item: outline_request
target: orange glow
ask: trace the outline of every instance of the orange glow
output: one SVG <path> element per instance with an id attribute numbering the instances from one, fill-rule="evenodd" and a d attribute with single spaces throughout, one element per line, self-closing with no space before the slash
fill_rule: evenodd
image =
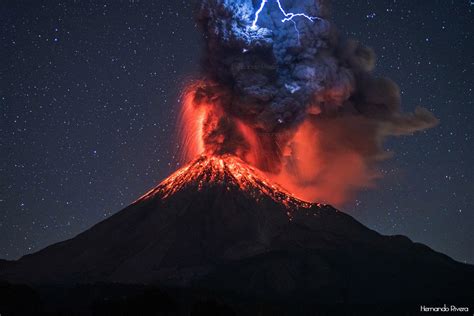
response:
<path id="1" fill-rule="evenodd" d="M 188 162 L 204 152 L 203 130 L 203 126 L 206 115 L 206 108 L 203 106 L 196 106 L 194 102 L 194 94 L 198 84 L 188 86 L 184 93 L 178 124 L 178 135 L 180 143 L 180 161 L 184 163 Z"/>
<path id="2" fill-rule="evenodd" d="M 259 165 L 259 159 L 263 154 L 263 150 L 259 140 L 257 136 L 253 130 L 245 124 L 237 120 L 237 126 L 239 131 L 247 142 L 249 146 L 249 150 L 248 150 L 240 155 L 245 161 L 254 166 Z"/>
<path id="3" fill-rule="evenodd" d="M 285 134 L 278 135 L 269 133 L 258 133 L 252 128 L 240 121 L 236 120 L 236 123 L 239 131 L 246 143 L 248 148 L 243 154 L 237 153 L 237 156 L 241 157 L 247 163 L 263 171 L 277 172 L 281 166 L 281 149 L 278 143 L 285 137 Z M 278 138 L 277 142 L 274 138 Z"/>
<path id="4" fill-rule="evenodd" d="M 318 124 L 306 120 L 298 129 L 288 144 L 288 151 L 284 159 L 284 165 L 280 173 L 276 175 L 268 174 L 270 178 L 292 192 L 296 196 L 307 201 L 317 201 L 340 206 L 352 197 L 354 193 L 362 187 L 369 187 L 373 185 L 373 180 L 379 176 L 369 169 L 363 156 L 361 156 L 360 151 L 356 151 L 351 148 L 351 143 L 344 139 L 345 135 L 339 133 L 338 128 L 345 125 L 340 123 L 331 125 Z M 356 126 L 363 126 L 363 122 L 357 122 Z M 347 146 L 340 146 L 344 141 L 348 142 Z M 333 144 L 339 142 L 338 147 Z"/>
<path id="5" fill-rule="evenodd" d="M 163 199 L 167 199 L 180 190 L 188 186 L 196 186 L 199 191 L 206 185 L 216 183 L 225 184 L 228 190 L 234 187 L 246 192 L 258 201 L 263 197 L 268 197 L 277 202 L 284 205 L 289 209 L 310 208 L 313 204 L 300 200 L 280 186 L 266 178 L 263 174 L 237 157 L 232 155 L 212 156 L 202 155 L 184 167 L 178 170 L 159 184 L 159 185 L 141 197 L 138 201 L 156 197 Z"/>
<path id="6" fill-rule="evenodd" d="M 288 203 L 286 196 L 301 202 L 308 201 L 330 203 L 339 206 L 352 197 L 356 191 L 373 185 L 373 180 L 378 176 L 368 165 L 364 152 L 373 152 L 373 148 L 366 144 L 366 140 L 357 136 L 360 130 L 370 131 L 375 127 L 364 118 L 352 117 L 336 117 L 329 120 L 318 120 L 318 107 L 313 107 L 307 119 L 294 130 L 285 130 L 277 134 L 271 133 L 259 132 L 245 122 L 233 117 L 223 109 L 219 88 L 208 82 L 198 82 L 189 86 L 185 91 L 179 121 L 180 154 L 181 162 L 186 163 L 193 161 L 191 165 L 179 170 L 160 185 L 158 190 L 166 197 L 172 194 L 191 181 L 224 181 L 220 177 L 226 174 L 243 190 L 257 187 L 259 192 L 283 203 Z M 205 169 L 207 175 L 198 174 Z M 262 179 L 271 179 L 271 185 L 267 185 L 268 180 Z"/>

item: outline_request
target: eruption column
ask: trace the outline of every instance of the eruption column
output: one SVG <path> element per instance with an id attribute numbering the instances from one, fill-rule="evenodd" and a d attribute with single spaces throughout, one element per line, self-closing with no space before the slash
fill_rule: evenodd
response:
<path id="1" fill-rule="evenodd" d="M 379 176 L 378 163 L 390 157 L 383 145 L 386 137 L 407 135 L 433 127 L 439 121 L 427 110 L 418 106 L 412 114 L 402 111 L 400 89 L 391 79 L 378 76 L 373 72 L 376 62 L 374 51 L 355 40 L 343 38 L 335 29 L 328 14 L 327 0 L 258 0 L 202 0 L 197 18 L 206 42 L 202 67 L 202 78 L 194 85 L 188 88 L 184 115 L 185 122 L 183 147 L 187 163 L 201 153 L 211 157 L 233 155 L 264 173 L 267 177 L 304 200 L 340 204 L 352 197 L 355 192 L 363 188 L 372 187 Z M 293 23 L 294 29 L 285 22 Z"/>

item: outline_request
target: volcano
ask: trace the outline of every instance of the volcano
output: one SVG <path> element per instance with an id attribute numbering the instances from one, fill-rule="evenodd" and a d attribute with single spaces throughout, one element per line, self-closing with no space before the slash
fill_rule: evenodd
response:
<path id="1" fill-rule="evenodd" d="M 423 300 L 428 301 L 451 298 L 462 299 L 472 297 L 474 286 L 474 266 L 459 263 L 403 236 L 383 236 L 364 226 L 348 215 L 328 205 L 304 202 L 295 197 L 235 156 L 201 156 L 177 171 L 125 209 L 69 240 L 52 245 L 38 252 L 1 265 L 0 279 L 13 283 L 70 285 L 104 283 L 137 284 L 151 284 L 183 288 L 201 288 L 238 293 L 251 297 L 280 298 L 309 298 L 314 302 L 353 302 L 357 303 Z"/>

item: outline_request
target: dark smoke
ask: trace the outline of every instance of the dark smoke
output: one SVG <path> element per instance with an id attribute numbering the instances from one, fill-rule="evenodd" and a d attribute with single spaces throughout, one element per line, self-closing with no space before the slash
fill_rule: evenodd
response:
<path id="1" fill-rule="evenodd" d="M 294 190 L 304 192 L 306 198 L 327 200 L 334 203 L 342 202 L 353 191 L 362 186 L 370 185 L 377 176 L 373 163 L 387 157 L 382 147 L 384 137 L 392 135 L 405 135 L 437 125 L 437 119 L 425 108 L 417 108 L 414 113 L 403 113 L 400 106 L 400 94 L 398 86 L 390 79 L 377 77 L 372 74 L 375 63 L 375 52 L 354 40 L 342 40 L 328 19 L 328 7 L 325 0 L 280 0 L 286 12 L 301 12 L 321 18 L 313 21 L 300 17 L 294 17 L 295 24 L 281 21 L 284 16 L 278 8 L 276 0 L 269 0 L 260 15 L 257 29 L 252 29 L 251 24 L 261 0 L 203 0 L 200 6 L 198 20 L 207 44 L 203 61 L 204 80 L 195 93 L 195 105 L 211 104 L 213 114 L 208 117 L 204 135 L 206 149 L 215 153 L 247 153 L 254 150 L 254 165 L 272 174 L 287 177 L 286 184 Z M 238 128 L 238 121 L 248 126 L 256 135 L 258 150 Z M 345 177 L 344 181 L 332 178 Z M 340 193 L 325 193 L 336 190 Z"/>

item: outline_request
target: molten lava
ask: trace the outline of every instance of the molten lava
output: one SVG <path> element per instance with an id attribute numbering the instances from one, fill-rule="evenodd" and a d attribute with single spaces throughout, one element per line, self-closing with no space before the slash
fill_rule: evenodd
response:
<path id="1" fill-rule="evenodd" d="M 257 187 L 271 183 L 270 187 L 260 187 L 257 191 L 267 193 L 280 202 L 286 201 L 288 196 L 306 199 L 307 195 L 303 194 L 301 188 L 292 181 L 297 172 L 284 176 L 287 171 L 283 169 L 282 150 L 278 143 L 285 143 L 282 138 L 292 138 L 291 133 L 278 135 L 259 132 L 238 118 L 229 116 L 222 109 L 222 105 L 215 99 L 208 98 L 207 93 L 202 88 L 207 83 L 203 81 L 197 81 L 185 88 L 180 114 L 177 133 L 180 145 L 180 160 L 183 164 L 192 163 L 177 172 L 164 182 L 168 182 L 165 197 L 173 193 L 183 186 L 185 182 L 199 179 L 200 182 L 233 179 L 241 189 L 248 189 L 249 185 L 258 183 Z M 179 181 L 170 181 L 176 177 L 187 168 L 195 170 Z M 227 176 L 223 176 L 220 168 L 221 160 L 226 169 Z M 202 177 L 202 168 L 209 168 L 206 172 L 207 176 Z M 281 192 L 285 194 L 274 193 L 276 187 Z M 288 189 L 291 189 L 292 194 L 288 193 Z"/>
<path id="2" fill-rule="evenodd" d="M 166 199 L 188 186 L 195 186 L 198 190 L 202 190 L 205 186 L 212 185 L 223 185 L 228 190 L 236 188 L 247 193 L 258 201 L 263 198 L 267 197 L 278 203 L 282 204 L 288 208 L 288 214 L 291 218 L 290 210 L 294 210 L 300 208 L 310 208 L 313 204 L 298 199 L 277 184 L 272 182 L 257 170 L 246 163 L 237 157 L 232 155 L 212 156 L 202 155 L 190 163 L 175 172 L 163 181 L 156 187 L 141 197 L 138 201 L 156 197 Z"/>
<path id="3" fill-rule="evenodd" d="M 206 118 L 206 106 L 196 107 L 194 103 L 194 94 L 198 84 L 194 84 L 187 87 L 184 92 L 178 123 L 178 131 L 177 129 L 178 140 L 177 140 L 180 145 L 180 160 L 183 162 L 188 162 L 204 152 L 203 129 L 204 122 Z"/>

